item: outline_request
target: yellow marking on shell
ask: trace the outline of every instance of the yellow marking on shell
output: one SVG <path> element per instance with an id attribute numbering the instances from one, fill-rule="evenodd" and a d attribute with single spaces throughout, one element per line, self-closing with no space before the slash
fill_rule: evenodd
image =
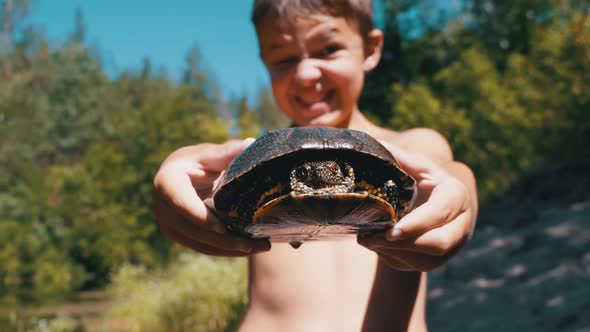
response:
<path id="1" fill-rule="evenodd" d="M 357 182 L 355 186 L 357 187 L 356 188 L 367 191 L 370 195 L 375 196 L 377 196 L 380 191 L 379 189 L 374 187 L 373 185 L 368 183 L 364 180 Z"/>
<path id="2" fill-rule="evenodd" d="M 377 188 L 372 185 L 372 184 L 368 183 L 364 180 L 360 180 L 362 181 L 357 182 L 355 186 L 358 190 L 359 189 L 367 191 L 370 195 L 383 199 L 387 201 L 389 200 L 387 193 L 384 193 L 381 188 Z"/>
<path id="3" fill-rule="evenodd" d="M 371 190 L 373 187 L 372 185 L 368 183 L 364 180 L 362 180 L 356 183 L 356 187 L 359 188 L 363 189 L 367 191 Z"/>
<path id="4" fill-rule="evenodd" d="M 274 194 L 281 192 L 285 190 L 285 187 L 283 183 L 276 183 L 278 184 L 261 194 L 256 206 L 258 207 L 265 203 L 267 197 L 268 197 Z"/>
<path id="5" fill-rule="evenodd" d="M 228 216 L 232 218 L 238 218 L 237 208 L 236 208 L 232 209 L 232 210 L 228 212 Z"/>

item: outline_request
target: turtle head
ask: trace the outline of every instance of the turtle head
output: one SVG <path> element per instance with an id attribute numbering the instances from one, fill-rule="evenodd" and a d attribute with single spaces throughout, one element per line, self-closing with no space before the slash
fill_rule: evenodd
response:
<path id="1" fill-rule="evenodd" d="M 296 166 L 291 170 L 290 177 L 291 190 L 301 193 L 325 193 L 350 192 L 354 187 L 354 172 L 352 168 L 344 162 L 340 162 L 331 160 L 325 161 L 306 161 Z"/>

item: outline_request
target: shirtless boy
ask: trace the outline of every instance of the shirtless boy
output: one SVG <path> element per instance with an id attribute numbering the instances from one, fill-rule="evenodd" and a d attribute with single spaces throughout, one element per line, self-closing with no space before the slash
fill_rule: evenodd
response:
<path id="1" fill-rule="evenodd" d="M 215 144 L 203 144 L 181 148 L 173 153 L 165 160 L 155 178 L 155 213 L 162 231 L 168 238 L 204 254 L 227 256 L 249 256 L 250 278 L 249 284 L 250 304 L 239 331 L 427 331 L 425 311 L 427 272 L 443 264 L 461 248 L 473 233 L 477 211 L 477 200 L 475 180 L 469 168 L 453 159 L 452 152 L 445 138 L 433 130 L 420 128 L 400 132 L 379 127 L 366 119 L 357 106 L 366 72 L 375 68 L 380 58 L 383 40 L 382 32 L 373 27 L 371 0 L 255 0 L 252 19 L 258 36 L 261 57 L 269 73 L 275 100 L 280 110 L 298 126 L 326 126 L 356 129 L 368 133 L 382 142 L 417 181 L 420 193 L 416 208 L 400 220 L 394 228 L 367 238 L 330 242 L 310 242 L 295 250 L 287 244 L 271 243 L 263 239 L 249 239 L 228 233 L 214 215 L 210 197 L 213 184 L 234 157 L 251 143 L 252 139 Z"/>

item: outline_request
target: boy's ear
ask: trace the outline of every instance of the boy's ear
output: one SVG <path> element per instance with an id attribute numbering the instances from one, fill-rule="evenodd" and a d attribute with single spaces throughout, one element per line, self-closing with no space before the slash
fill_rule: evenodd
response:
<path id="1" fill-rule="evenodd" d="M 365 59 L 363 63 L 363 68 L 365 72 L 370 71 L 376 67 L 379 62 L 382 53 L 383 43 L 383 32 L 378 29 L 373 29 L 367 36 L 365 51 Z"/>

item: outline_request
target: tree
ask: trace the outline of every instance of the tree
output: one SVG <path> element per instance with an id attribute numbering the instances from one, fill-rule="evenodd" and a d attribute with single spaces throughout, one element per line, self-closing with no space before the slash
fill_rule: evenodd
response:
<path id="1" fill-rule="evenodd" d="M 194 45 L 188 52 L 185 58 L 185 65 L 182 76 L 182 83 L 196 87 L 199 93 L 210 98 L 215 96 L 214 92 L 215 92 L 214 84 L 211 80 L 211 75 L 203 66 L 201 53 L 198 46 Z"/>
<path id="2" fill-rule="evenodd" d="M 1 51 L 0 56 L 3 56 L 3 67 L 2 65 L 3 78 L 8 81 L 11 77 L 12 73 L 10 53 L 12 50 L 12 0 L 8 0 L 4 2 L 3 9 L 3 30 L 0 36 L 0 49 Z"/>
<path id="3" fill-rule="evenodd" d="M 575 15 L 588 15 L 575 12 L 570 15 L 558 14 L 569 19 L 538 22 L 530 26 L 530 46 L 526 54 L 516 49 L 506 56 L 503 65 L 499 66 L 494 54 L 489 52 L 486 45 L 476 43 L 473 47 L 460 51 L 459 59 L 438 72 L 430 80 L 420 80 L 406 86 L 398 84 L 392 91 L 391 97 L 395 102 L 395 114 L 389 124 L 398 129 L 424 126 L 434 128 L 443 133 L 450 141 L 457 159 L 464 161 L 472 167 L 477 177 L 481 196 L 485 199 L 504 190 L 525 172 L 546 162 L 579 158 L 588 154 L 584 148 L 590 141 L 588 130 L 590 126 L 589 98 L 581 92 L 589 87 L 589 80 L 584 74 L 588 69 L 590 23 L 580 24 L 581 20 Z M 552 7 L 552 13 L 557 14 L 558 7 Z"/>
<path id="4" fill-rule="evenodd" d="M 15 42 L 19 54 L 26 54 L 29 61 L 15 67 L 11 81 L 0 81 L 0 231 L 6 236 L 19 236 L 18 241 L 3 240 L 0 246 L 0 301 L 42 301 L 62 297 L 77 289 L 99 287 L 108 282 L 110 274 L 117 266 L 127 262 L 150 266 L 169 257 L 170 245 L 157 230 L 150 208 L 153 176 L 165 156 L 181 146 L 203 142 L 221 142 L 229 137 L 227 126 L 218 116 L 217 101 L 205 92 L 213 86 L 198 62 L 190 60 L 186 83 L 175 84 L 163 75 L 152 72 L 148 60 L 140 73 L 125 72 L 116 81 L 108 77 L 101 66 L 99 57 L 78 38 L 62 47 L 51 49 L 46 40 L 31 29 Z"/>
<path id="5" fill-rule="evenodd" d="M 13 37 L 15 27 L 20 23 L 22 19 L 29 11 L 29 4 L 28 0 L 5 0 L 0 9 L 0 21 L 1 25 L 0 29 L 0 58 L 2 62 L 3 79 L 8 80 L 12 77 L 13 71 L 14 42 Z"/>
<path id="6" fill-rule="evenodd" d="M 82 9 L 79 7 L 76 8 L 75 17 L 75 23 L 74 30 L 71 35 L 70 38 L 70 42 L 77 44 L 81 44 L 85 41 L 86 33 L 86 23 L 85 25 Z"/>
<path id="7" fill-rule="evenodd" d="M 283 128 L 289 125 L 289 121 L 287 117 L 280 111 L 274 102 L 272 94 L 268 88 L 260 87 L 258 95 L 257 104 L 254 111 L 256 115 L 258 122 L 263 130 L 267 131 L 280 128 Z"/>
<path id="8" fill-rule="evenodd" d="M 444 32 L 444 28 L 447 23 L 447 11 L 440 8 L 440 2 L 425 0 L 416 1 L 404 0 L 380 0 L 382 11 L 376 13 L 377 18 L 382 16 L 384 37 L 383 53 L 379 64 L 373 71 L 369 72 L 360 101 L 360 108 L 378 122 L 387 123 L 389 118 L 395 113 L 394 102 L 389 95 L 391 86 L 398 83 L 407 84 L 417 79 L 432 75 L 449 63 L 457 55 L 453 52 L 451 43 Z"/>
<path id="9" fill-rule="evenodd" d="M 246 95 L 242 96 L 232 102 L 235 108 L 237 130 L 239 131 L 239 137 L 244 138 L 253 137 L 257 137 L 260 133 L 261 128 L 259 123 L 257 123 L 256 119 L 256 115 L 253 110 L 249 107 L 248 103 L 248 99 Z"/>
<path id="10" fill-rule="evenodd" d="M 391 116 L 391 108 L 386 96 L 391 85 L 398 82 L 402 81 L 405 73 L 403 72 L 404 64 L 404 60 L 402 51 L 403 35 L 402 29 L 399 18 L 402 13 L 412 7 L 409 1 L 388 1 L 384 0 L 383 3 L 385 21 L 384 32 L 384 45 L 381 60 L 377 67 L 369 73 L 359 102 L 362 110 L 372 115 L 382 122 Z"/>
<path id="11" fill-rule="evenodd" d="M 464 3 L 470 18 L 466 30 L 468 34 L 463 36 L 469 44 L 478 43 L 484 47 L 495 64 L 502 70 L 505 66 L 507 60 L 511 53 L 530 54 L 535 26 L 538 22 L 547 22 L 554 14 L 555 6 L 552 4 L 553 0 L 529 0 L 521 1 L 497 0 L 469 0 Z"/>

